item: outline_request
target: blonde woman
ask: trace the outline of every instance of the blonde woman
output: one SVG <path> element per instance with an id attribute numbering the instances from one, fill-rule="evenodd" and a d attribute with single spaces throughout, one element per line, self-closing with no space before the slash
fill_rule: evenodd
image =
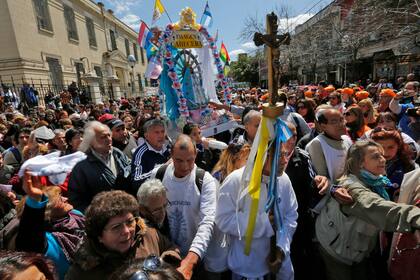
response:
<path id="1" fill-rule="evenodd" d="M 372 101 L 369 99 L 367 98 L 360 101 L 359 100 L 358 106 L 362 109 L 365 123 L 365 125 L 369 126 L 370 128 L 374 128 L 376 125 L 376 117 L 378 116 L 378 112 L 374 109 Z"/>
<path id="2" fill-rule="evenodd" d="M 213 169 L 212 174 L 221 184 L 225 178 L 233 171 L 242 167 L 245 166 L 251 147 L 249 144 L 235 143 L 231 143 L 226 150 L 223 151 L 218 162 L 216 164 Z"/>

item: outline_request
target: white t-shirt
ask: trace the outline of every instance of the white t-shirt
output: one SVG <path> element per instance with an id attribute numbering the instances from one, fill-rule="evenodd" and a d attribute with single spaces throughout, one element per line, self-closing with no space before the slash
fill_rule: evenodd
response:
<path id="1" fill-rule="evenodd" d="M 195 183 L 196 165 L 188 176 L 181 178 L 174 177 L 174 166 L 172 162 L 166 170 L 165 174 L 162 181 L 167 190 L 167 198 L 170 204 L 167 209 L 167 215 L 169 223 L 170 233 L 171 240 L 180 248 L 183 258 L 191 251 L 196 253 L 202 260 L 212 237 L 216 207 L 216 192 L 218 182 L 207 171 L 204 176 L 202 187 L 200 192 Z M 155 178 L 158 166 L 152 171 L 151 178 Z"/>

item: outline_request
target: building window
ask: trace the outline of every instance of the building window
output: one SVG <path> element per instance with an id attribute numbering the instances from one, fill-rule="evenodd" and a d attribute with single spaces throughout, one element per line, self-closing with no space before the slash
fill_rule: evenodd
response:
<path id="1" fill-rule="evenodd" d="M 133 51 L 136 61 L 137 63 L 138 61 L 138 55 L 137 44 L 135 43 L 133 43 Z"/>
<path id="2" fill-rule="evenodd" d="M 141 74 L 136 75 L 138 76 L 138 79 L 139 89 L 141 93 L 143 90 L 143 85 L 142 81 Z"/>
<path id="3" fill-rule="evenodd" d="M 116 50 L 118 49 L 117 46 L 116 42 L 115 33 L 113 30 L 110 30 L 110 34 L 111 44 L 112 50 Z"/>
<path id="4" fill-rule="evenodd" d="M 89 41 L 89 45 L 93 47 L 97 47 L 96 36 L 94 27 L 94 23 L 92 19 L 88 17 L 86 17 L 86 24 L 88 36 Z"/>
<path id="5" fill-rule="evenodd" d="M 47 57 L 46 56 L 46 61 L 48 64 L 49 69 L 50 73 L 51 80 L 53 87 L 57 90 L 61 89 L 63 85 L 63 77 L 62 68 L 58 59 L 57 58 Z"/>
<path id="6" fill-rule="evenodd" d="M 140 48 L 141 56 L 142 65 L 146 64 L 145 63 L 144 54 L 144 50 L 141 46 Z"/>
<path id="7" fill-rule="evenodd" d="M 74 11 L 71 7 L 67 5 L 63 5 L 64 9 L 64 15 L 67 29 L 68 37 L 69 40 L 73 40 L 77 41 L 79 40 L 78 35 L 76 24 Z"/>
<path id="8" fill-rule="evenodd" d="M 129 46 L 130 44 L 128 39 L 126 37 L 125 39 L 125 43 L 126 55 L 129 56 L 130 54 L 130 46 Z"/>
<path id="9" fill-rule="evenodd" d="M 36 16 L 38 28 L 40 30 L 46 30 L 51 32 L 53 31 L 52 27 L 51 20 L 48 8 L 48 0 L 33 0 Z"/>
<path id="10" fill-rule="evenodd" d="M 77 81 L 79 88 L 82 87 L 82 82 L 81 77 L 82 79 L 82 74 L 84 74 L 85 73 L 84 64 L 80 62 L 76 62 L 74 63 L 76 70 Z"/>
<path id="11" fill-rule="evenodd" d="M 94 68 L 95 74 L 98 75 L 96 76 L 101 78 L 103 77 L 102 70 L 100 66 L 94 66 Z"/>

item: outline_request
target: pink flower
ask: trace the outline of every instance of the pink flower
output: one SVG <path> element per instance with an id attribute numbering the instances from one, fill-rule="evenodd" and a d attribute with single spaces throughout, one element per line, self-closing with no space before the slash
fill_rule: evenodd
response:
<path id="1" fill-rule="evenodd" d="M 181 84 L 178 82 L 174 82 L 172 86 L 172 88 L 176 89 L 180 89 L 181 88 Z"/>
<path id="2" fill-rule="evenodd" d="M 172 60 L 168 60 L 166 63 L 167 65 L 170 69 L 174 67 L 174 64 Z"/>
<path id="3" fill-rule="evenodd" d="M 177 78 L 177 76 L 176 72 L 170 72 L 169 71 L 168 76 L 173 80 Z"/>

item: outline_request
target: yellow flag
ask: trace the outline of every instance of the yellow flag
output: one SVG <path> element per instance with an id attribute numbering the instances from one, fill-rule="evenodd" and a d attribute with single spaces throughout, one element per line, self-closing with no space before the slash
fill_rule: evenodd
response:
<path id="1" fill-rule="evenodd" d="M 251 247 L 256 220 L 258 212 L 259 201 L 260 197 L 260 188 L 261 184 L 262 172 L 264 164 L 264 156 L 267 151 L 270 135 L 269 130 L 267 124 L 267 118 L 262 116 L 261 125 L 261 136 L 258 148 L 254 167 L 252 171 L 249 185 L 248 189 L 248 193 L 251 199 L 251 206 L 250 213 L 248 219 L 248 224 L 245 235 L 245 254 L 249 255 Z"/>
<path id="2" fill-rule="evenodd" d="M 155 0 L 155 4 L 154 9 L 152 22 L 153 22 L 160 18 L 165 9 L 160 0 Z"/>

